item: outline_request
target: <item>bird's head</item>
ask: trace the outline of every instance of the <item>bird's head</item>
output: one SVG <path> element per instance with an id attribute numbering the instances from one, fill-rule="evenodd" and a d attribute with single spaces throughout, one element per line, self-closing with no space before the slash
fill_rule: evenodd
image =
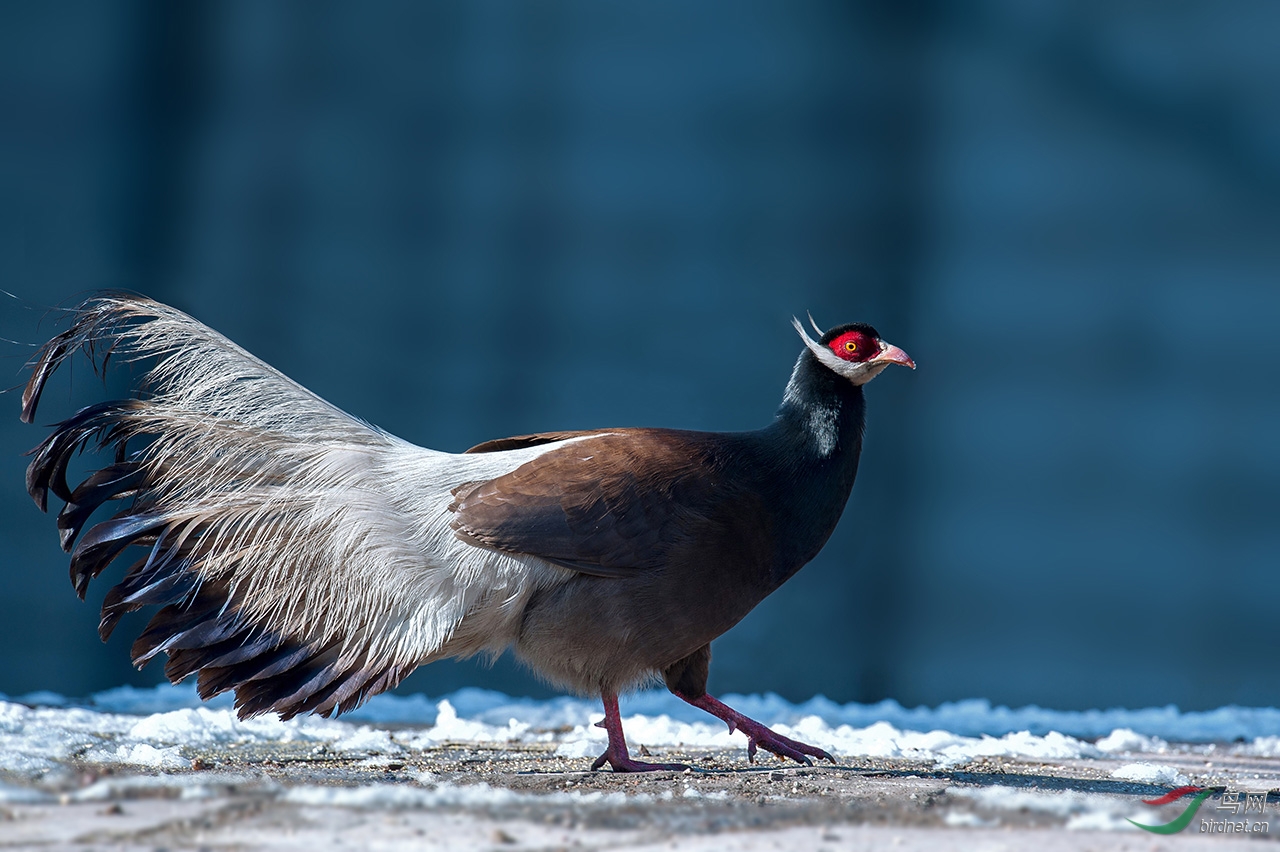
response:
<path id="1" fill-rule="evenodd" d="M 899 364 L 915 369 L 915 362 L 900 348 L 882 340 L 874 328 L 864 322 L 841 325 L 824 332 L 809 318 L 820 338 L 816 341 L 810 337 L 799 320 L 793 318 L 793 323 L 809 351 L 826 367 L 856 385 L 865 384 L 891 364 Z"/>

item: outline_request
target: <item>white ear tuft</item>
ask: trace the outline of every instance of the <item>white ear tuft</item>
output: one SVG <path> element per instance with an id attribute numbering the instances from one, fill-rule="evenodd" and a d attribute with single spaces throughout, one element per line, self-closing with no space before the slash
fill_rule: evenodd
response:
<path id="1" fill-rule="evenodd" d="M 793 316 L 792 323 L 794 328 L 809 348 L 811 349 L 817 344 L 810 336 L 799 319 Z"/>
<path id="2" fill-rule="evenodd" d="M 818 325 L 812 316 L 811 312 L 807 312 L 808 319 L 811 325 L 820 338 L 825 332 Z"/>
<path id="3" fill-rule="evenodd" d="M 836 370 L 836 364 L 843 363 L 835 355 L 809 336 L 802 323 L 793 316 L 793 326 L 809 350 L 824 363 Z"/>

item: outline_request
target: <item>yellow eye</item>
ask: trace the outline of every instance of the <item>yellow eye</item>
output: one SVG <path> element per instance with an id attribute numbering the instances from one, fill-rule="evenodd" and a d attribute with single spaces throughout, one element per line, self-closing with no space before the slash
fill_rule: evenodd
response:
<path id="1" fill-rule="evenodd" d="M 844 345 L 846 352 L 852 353 L 857 351 L 857 343 L 851 340 L 846 342 Z"/>

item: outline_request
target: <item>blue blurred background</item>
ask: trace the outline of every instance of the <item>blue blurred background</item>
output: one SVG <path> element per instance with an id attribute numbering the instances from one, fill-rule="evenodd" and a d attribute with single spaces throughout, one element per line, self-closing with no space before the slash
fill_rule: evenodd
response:
<path id="1" fill-rule="evenodd" d="M 456 451 L 488 438 L 547 429 L 644 424 L 733 431 L 767 423 L 800 347 L 788 319 L 809 309 L 823 325 L 868 320 L 918 360 L 918 372 L 892 371 L 870 386 L 870 423 L 856 500 L 822 555 L 714 646 L 712 689 L 918 704 L 971 697 L 1058 707 L 1279 704 L 1280 410 L 1280 5 L 1146 2 L 609 2 L 273 3 L 5 3 L 0 14 L 0 285 L 26 300 L 0 300 L 0 336 L 32 344 L 53 332 L 42 308 L 100 286 L 133 288 L 186 309 L 340 406 L 419 444 Z M 21 454 L 45 433 L 19 424 L 13 393 L 0 420 L 0 693 L 53 689 L 72 695 L 160 678 L 159 666 L 135 674 L 126 659 L 138 618 L 102 647 L 94 634 L 104 581 L 76 601 L 53 528 L 24 495 Z M 466 684 L 549 694 L 507 659 L 494 666 L 439 663 L 413 676 L 403 689 L 437 694 Z M 81 363 L 74 390 L 51 395 L 41 413 L 45 423 L 103 392 Z M 14 385 L 30 347 L 5 343 L 3 367 Z"/>

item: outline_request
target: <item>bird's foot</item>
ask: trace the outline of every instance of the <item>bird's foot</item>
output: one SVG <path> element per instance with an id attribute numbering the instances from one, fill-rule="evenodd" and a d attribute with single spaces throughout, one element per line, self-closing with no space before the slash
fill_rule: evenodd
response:
<path id="1" fill-rule="evenodd" d="M 768 727 L 736 711 L 709 695 L 705 694 L 695 699 L 676 693 L 683 700 L 708 712 L 726 722 L 731 732 L 742 731 L 748 737 L 748 760 L 753 761 L 757 750 L 761 748 L 781 758 L 789 758 L 805 765 L 812 765 L 811 757 L 836 762 L 833 756 L 823 749 L 794 740 L 777 733 Z"/>
<path id="2" fill-rule="evenodd" d="M 812 765 L 810 757 L 827 760 L 834 764 L 835 760 L 831 754 L 820 748 L 788 738 L 753 720 L 747 719 L 756 729 L 752 729 L 739 725 L 739 729 L 748 736 L 748 759 L 752 762 L 759 747 L 781 758 L 789 758 L 805 765 Z M 731 732 L 734 726 L 730 724 Z"/>
<path id="3" fill-rule="evenodd" d="M 612 749 L 607 749 L 592 765 L 591 769 L 595 771 L 601 768 L 608 762 L 613 772 L 683 771 L 689 768 L 685 765 L 679 764 L 653 763 L 634 760 L 624 751 L 619 755 L 613 754 Z"/>

